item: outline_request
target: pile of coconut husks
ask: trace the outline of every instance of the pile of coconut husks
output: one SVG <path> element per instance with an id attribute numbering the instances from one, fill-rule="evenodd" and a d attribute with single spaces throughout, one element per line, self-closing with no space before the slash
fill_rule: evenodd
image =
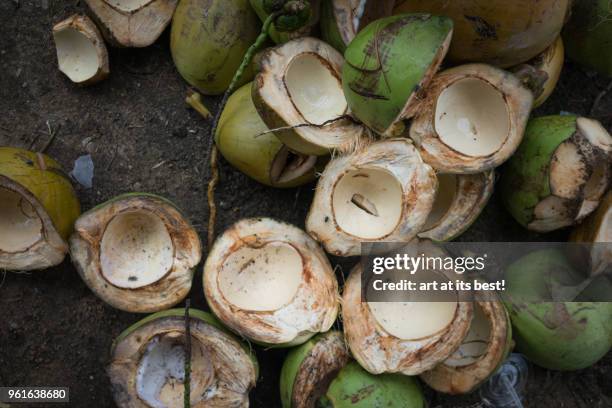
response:
<path id="1" fill-rule="evenodd" d="M 608 2 L 568 0 L 515 1 L 437 0 L 372 1 L 356 0 L 85 0 L 90 15 L 75 15 L 53 26 L 59 68 L 72 82 L 88 86 L 110 75 L 107 46 L 148 47 L 170 24 L 172 57 L 180 75 L 194 88 L 188 103 L 207 115 L 198 94 L 226 96 L 213 123 L 213 159 L 218 151 L 229 163 L 258 182 L 283 189 L 317 181 L 316 192 L 305 223 L 306 231 L 270 218 L 242 219 L 215 238 L 203 265 L 203 287 L 210 311 L 177 308 L 189 294 L 202 254 L 200 237 L 177 205 L 159 196 L 142 193 L 122 194 L 83 213 L 70 180 L 55 160 L 43 154 L 10 147 L 0 147 L 0 270 L 40 270 L 59 264 L 68 252 L 81 277 L 96 295 L 118 310 L 152 314 L 125 330 L 114 342 L 108 368 L 115 403 L 121 407 L 248 407 L 250 391 L 258 382 L 258 365 L 253 349 L 290 348 L 281 372 L 280 393 L 283 407 L 426 407 L 423 386 L 448 394 L 472 393 L 496 371 L 514 347 L 539 366 L 555 370 L 573 370 L 591 366 L 612 348 L 612 303 L 521 304 L 518 309 L 498 301 L 362 303 L 359 264 L 341 285 L 327 254 L 343 257 L 359 255 L 361 242 L 452 241 L 477 219 L 497 185 L 510 215 L 529 231 L 546 232 L 573 226 L 572 240 L 579 242 L 612 242 L 612 137 L 597 120 L 569 115 L 530 117 L 532 109 L 546 102 L 560 76 L 565 51 L 572 59 L 612 77 L 612 23 Z M 553 268 L 564 261 L 548 251 L 518 261 L 514 269 Z M 564 320 L 564 325 L 542 326 L 540 322 Z"/>

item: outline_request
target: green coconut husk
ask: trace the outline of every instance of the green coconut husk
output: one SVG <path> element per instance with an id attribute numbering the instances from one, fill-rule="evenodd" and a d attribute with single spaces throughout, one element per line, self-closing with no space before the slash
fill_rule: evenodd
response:
<path id="1" fill-rule="evenodd" d="M 557 370 L 576 370 L 585 368 L 594 364 L 608 352 L 612 346 L 612 303 L 600 302 L 538 302 L 537 299 L 545 299 L 554 287 L 564 287 L 569 288 L 581 282 L 581 277 L 571 266 L 561 251 L 556 249 L 536 250 L 521 258 L 509 266 L 505 275 L 507 288 L 503 296 L 513 327 L 513 331 L 517 350 L 526 355 L 529 360 L 542 367 Z"/>
<path id="2" fill-rule="evenodd" d="M 309 35 L 313 30 L 319 21 L 319 14 L 320 0 L 307 0 L 303 2 L 308 6 L 308 13 L 301 13 L 301 16 L 292 16 L 288 22 L 289 27 L 277 27 L 282 21 L 276 22 L 271 25 L 270 29 L 267 33 L 274 42 L 278 44 L 284 43 L 293 39 Z M 249 0 L 252 7 L 263 23 L 269 17 L 270 13 L 266 11 L 265 0 Z M 276 3 L 286 3 L 286 1 L 279 1 Z"/>
<path id="3" fill-rule="evenodd" d="M 299 186 L 315 180 L 317 157 L 290 153 L 286 146 L 271 132 L 262 120 L 254 106 L 251 96 L 251 82 L 236 91 L 228 100 L 220 119 L 215 136 L 215 143 L 224 158 L 240 171 L 259 182 L 271 186 L 285 188 Z M 289 167 L 287 172 L 283 171 L 277 163 L 284 162 L 283 157 L 292 155 L 295 165 L 303 164 L 296 169 L 295 176 L 291 176 Z M 285 168 L 293 165 L 289 162 Z"/>
<path id="4" fill-rule="evenodd" d="M 545 232 L 575 224 L 579 222 L 595 209 L 610 183 L 610 159 L 612 139 L 605 129 L 596 120 L 573 116 L 547 116 L 529 120 L 523 140 L 515 154 L 507 163 L 504 169 L 501 184 L 502 197 L 506 207 L 519 223 L 529 229 L 541 232 Z"/>
<path id="5" fill-rule="evenodd" d="M 570 20 L 563 30 L 563 36 L 568 56 L 579 63 L 594 69 L 607 76 L 612 76 L 612 4 L 607 0 L 581 0 L 574 1 Z"/>
<path id="6" fill-rule="evenodd" d="M 174 14 L 171 32 L 171 50 L 173 59 L 178 71 L 185 80 L 205 94 L 210 95 L 221 94 L 228 88 L 248 49 L 258 36 L 261 24 L 257 16 L 250 6 L 247 0 L 181 0 Z M 253 72 L 250 68 L 240 77 L 240 85 L 253 79 Z"/>
<path id="7" fill-rule="evenodd" d="M 394 124 L 413 115 L 417 106 L 416 94 L 421 89 L 425 88 L 444 58 L 450 42 L 453 24 L 451 19 L 427 14 L 404 14 L 378 20 L 368 25 L 355 37 L 346 50 L 344 67 L 342 73 L 343 86 L 347 101 L 353 115 L 373 130 L 381 134 L 386 134 L 391 131 Z"/>

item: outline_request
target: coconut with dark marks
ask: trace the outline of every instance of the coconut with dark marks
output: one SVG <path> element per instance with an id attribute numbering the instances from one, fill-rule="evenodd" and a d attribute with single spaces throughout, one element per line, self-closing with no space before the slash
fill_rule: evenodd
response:
<path id="1" fill-rule="evenodd" d="M 278 17 L 272 24 L 268 33 L 271 39 L 278 44 L 309 35 L 313 33 L 319 21 L 320 0 L 250 0 L 250 4 L 263 23 L 274 12 L 285 10 L 290 15 Z"/>
<path id="2" fill-rule="evenodd" d="M 422 92 L 436 72 L 448 49 L 453 31 L 453 23 L 449 18 L 424 14 L 407 14 L 380 19 L 371 23 L 360 32 L 347 47 L 345 54 L 346 61 L 342 71 L 342 82 L 347 102 L 352 114 L 360 121 L 376 132 L 385 136 L 399 134 L 403 129 L 403 120 L 412 117 L 419 109 Z"/>
<path id="3" fill-rule="evenodd" d="M 305 233 L 296 227 L 267 218 L 241 220 L 224 232 L 215 242 L 205 263 L 203 280 L 204 292 L 210 308 L 224 324 L 240 335 L 257 343 L 278 347 L 287 347 L 303 343 L 316 334 L 329 330 L 336 318 L 339 307 L 338 285 L 329 261 L 317 243 Z"/>
<path id="4" fill-rule="evenodd" d="M 261 183 L 276 187 L 295 187 L 314 180 L 317 161 L 317 156 L 307 155 L 292 152 L 271 132 L 263 122 L 256 110 L 251 97 L 251 86 L 249 82 L 231 95 L 220 118 L 215 138 L 216 146 L 227 161 L 242 172 Z"/>
<path id="5" fill-rule="evenodd" d="M 129 312 L 146 313 L 164 310 L 182 301 L 190 290 L 195 266 L 199 263 L 201 256 L 201 245 L 197 233 L 186 218 L 171 202 L 158 196 L 142 193 L 132 193 L 118 196 L 87 211 L 75 222 L 75 230 L 70 239 L 70 251 L 72 259 L 82 279 L 95 294 L 113 307 Z"/>
<path id="6" fill-rule="evenodd" d="M 259 59 L 259 72 L 254 79 L 252 91 L 253 101 L 262 119 L 281 141 L 293 151 L 308 155 L 325 155 L 334 150 L 348 150 L 360 144 L 364 128 L 356 124 L 348 117 L 348 106 L 342 88 L 340 77 L 340 71 L 344 61 L 341 54 L 329 45 L 315 38 L 306 37 L 291 41 L 263 52 Z"/>
<path id="7" fill-rule="evenodd" d="M 257 16 L 250 6 L 248 0 L 181 0 L 176 9 L 172 22 L 170 45 L 173 61 L 179 73 L 188 83 L 207 95 L 215 95 L 223 93 L 228 87 L 236 71 L 239 67 L 248 49 L 258 36 L 261 25 Z M 241 85 L 252 79 L 252 70 L 247 69 L 241 77 Z"/>
<path id="8" fill-rule="evenodd" d="M 57 162 L 44 154 L 17 148 L 0 147 L 0 270 L 33 270 L 44 269 L 61 263 L 68 251 L 67 239 L 72 231 L 74 222 L 80 213 L 80 205 L 68 176 Z"/>
<path id="9" fill-rule="evenodd" d="M 329 253 L 340 256 L 360 255 L 362 241 L 406 242 L 414 238 L 424 225 L 431 210 L 435 198 L 437 183 L 433 169 L 422 161 L 416 149 L 408 139 L 391 139 L 374 143 L 353 153 L 333 159 L 327 166 L 319 180 L 313 201 L 306 220 L 306 228 L 309 234 L 321 243 Z"/>
<path id="10" fill-rule="evenodd" d="M 493 192 L 495 181 L 495 172 L 491 170 L 483 173 L 473 174 L 461 174 L 441 173 L 437 174 L 438 184 L 434 203 L 425 223 L 418 235 L 419 238 L 428 239 L 435 241 L 448 241 L 457 237 L 467 230 L 478 217 L 486 205 Z"/>
<path id="11" fill-rule="evenodd" d="M 347 46 L 361 29 L 365 27 L 371 22 L 384 17 L 391 16 L 393 9 L 394 0 L 323 0 L 321 8 L 321 35 L 324 40 L 336 48 L 339 52 L 344 52 Z"/>
<path id="12" fill-rule="evenodd" d="M 567 46 L 567 55 L 573 60 L 581 64 L 594 69 L 603 74 L 612 77 L 612 48 L 609 41 L 612 36 L 612 6 L 608 0 L 582 0 L 573 2 L 571 17 L 563 32 L 563 36 Z"/>
<path id="13" fill-rule="evenodd" d="M 178 0 L 85 0 L 85 1 L 104 36 L 111 44 L 122 47 L 146 47 L 154 43 L 170 22 L 176 7 Z"/>
<path id="14" fill-rule="evenodd" d="M 612 348 L 612 303 L 602 302 L 584 302 L 578 297 L 564 301 L 552 302 L 546 300 L 542 295 L 566 288 L 578 287 L 584 278 L 572 268 L 562 252 L 557 249 L 536 250 L 516 261 L 508 268 L 505 276 L 507 288 L 503 294 L 503 298 L 511 319 L 517 350 L 525 355 L 529 360 L 542 367 L 555 370 L 577 370 L 592 366 Z"/>
<path id="15" fill-rule="evenodd" d="M 569 9 L 570 0 L 521 0 L 509 2 L 496 0 L 483 2 L 475 0 L 397 0 L 394 13 L 424 12 L 451 17 L 455 25 L 455 31 L 449 53 L 450 59 L 456 62 L 483 62 L 502 67 L 513 66 L 529 60 L 545 50 L 557 38 L 566 19 Z"/>
<path id="16" fill-rule="evenodd" d="M 102 35 L 91 19 L 83 15 L 74 15 L 56 24 L 53 28 L 53 36 L 56 48 L 59 69 L 72 81 L 80 85 L 91 85 L 107 77 L 109 73 L 108 53 Z"/>
<path id="17" fill-rule="evenodd" d="M 183 309 L 173 309 L 152 315 L 138 322 L 121 333 L 113 343 L 110 363 L 107 370 L 111 382 L 113 398 L 118 407 L 184 407 L 186 368 L 188 364 L 190 373 L 189 394 L 189 407 L 196 408 L 216 406 L 230 407 L 249 407 L 249 391 L 255 386 L 258 375 L 258 366 L 256 358 L 248 346 L 226 331 L 216 319 L 208 313 L 193 309 L 189 311 L 189 323 L 190 339 L 186 335 L 186 321 Z M 191 350 L 190 359 L 186 359 L 187 350 Z"/>
<path id="18" fill-rule="evenodd" d="M 460 174 L 480 173 L 497 167 L 509 158 L 520 144 L 533 102 L 533 96 L 513 74 L 489 65 L 479 64 L 468 64 L 445 70 L 433 78 L 410 128 L 410 136 L 418 147 L 424 161 L 441 172 Z"/>
<path id="19" fill-rule="evenodd" d="M 503 201 L 510 212 L 519 223 L 530 230 L 545 232 L 577 224 L 597 207 L 602 197 L 609 188 L 612 177 L 612 137 L 598 121 L 584 117 L 566 116 L 547 116 L 530 120 L 522 144 L 504 169 L 501 185 Z"/>

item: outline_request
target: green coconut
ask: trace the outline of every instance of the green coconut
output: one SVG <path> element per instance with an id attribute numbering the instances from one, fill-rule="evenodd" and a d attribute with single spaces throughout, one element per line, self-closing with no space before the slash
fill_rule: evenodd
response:
<path id="1" fill-rule="evenodd" d="M 502 195 L 505 206 L 519 223 L 530 230 L 545 232 L 576 224 L 594 210 L 609 187 L 611 178 L 610 159 L 612 152 L 612 138 L 598 121 L 582 117 L 570 116 L 547 116 L 529 120 L 523 140 L 513 157 L 506 164 L 501 182 Z"/>
<path id="2" fill-rule="evenodd" d="M 183 406 L 185 390 L 185 336 L 185 311 L 181 309 L 172 309 L 148 316 L 123 331 L 114 342 L 111 351 L 111 360 L 108 369 L 114 401 L 120 407 L 145 406 Z M 248 406 L 248 393 L 255 385 L 258 375 L 258 364 L 255 356 L 249 347 L 227 331 L 211 314 L 195 309 L 189 309 L 191 342 L 190 375 L 190 406 L 195 408 L 209 406 Z"/>
<path id="3" fill-rule="evenodd" d="M 594 364 L 608 352 L 612 346 L 612 303 L 600 302 L 554 302 L 538 301 L 538 299 L 546 299 L 554 288 L 569 288 L 580 283 L 582 278 L 571 266 L 561 251 L 556 249 L 536 250 L 524 256 L 509 266 L 505 274 L 507 288 L 503 297 L 512 322 L 516 348 L 534 363 L 545 368 L 557 370 L 576 370 L 585 368 Z"/>
<path id="4" fill-rule="evenodd" d="M 313 181 L 315 177 L 315 166 L 317 162 L 317 157 L 295 153 L 291 151 L 272 133 L 264 123 L 257 112 L 251 98 L 251 83 L 243 86 L 230 96 L 221 116 L 215 137 L 215 142 L 217 147 L 226 160 L 239 170 L 260 183 L 276 187 L 295 187 Z"/>
<path id="5" fill-rule="evenodd" d="M 284 5 L 292 2 L 298 11 L 287 16 L 280 16 L 271 26 L 268 34 L 273 41 L 278 44 L 287 42 L 287 41 L 310 34 L 313 29 L 319 21 L 319 6 L 320 0 L 280 1 L 254 0 L 250 0 L 250 4 L 263 23 L 273 10 L 265 10 L 276 7 L 277 11 L 282 10 Z"/>
<path id="6" fill-rule="evenodd" d="M 73 229 L 74 222 L 80 214 L 80 204 L 68 176 L 57 162 L 46 155 L 18 148 L 0 147 L 0 270 L 33 270 L 44 269 L 61 263 L 68 251 L 68 238 Z"/>
<path id="7" fill-rule="evenodd" d="M 203 93 L 209 95 L 221 94 L 227 89 L 247 50 L 256 39 L 260 31 L 261 24 L 255 13 L 251 8 L 247 0 L 181 0 L 177 7 L 172 21 L 171 38 L 171 51 L 176 68 L 184 79 Z M 253 74 L 252 69 L 248 69 L 242 76 L 240 85 L 252 80 Z"/>
<path id="8" fill-rule="evenodd" d="M 612 76 L 612 5 L 609 0 L 581 0 L 573 2 L 571 18 L 564 29 L 563 34 L 568 56 L 577 62 L 594 69 L 607 76 Z"/>
<path id="9" fill-rule="evenodd" d="M 348 105 L 354 116 L 373 130 L 381 134 L 391 133 L 395 124 L 403 119 L 413 116 L 417 107 L 418 91 L 425 88 L 438 68 L 446 53 L 452 36 L 453 24 L 450 18 L 425 14 L 404 14 L 378 20 L 365 27 L 351 42 L 345 52 L 345 62 L 342 72 L 342 82 Z"/>

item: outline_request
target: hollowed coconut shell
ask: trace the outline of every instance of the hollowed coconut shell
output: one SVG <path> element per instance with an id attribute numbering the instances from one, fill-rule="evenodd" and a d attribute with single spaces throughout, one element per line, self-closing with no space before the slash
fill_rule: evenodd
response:
<path id="1" fill-rule="evenodd" d="M 394 13 L 424 12 L 451 17 L 455 25 L 455 31 L 448 56 L 455 62 L 481 62 L 503 67 L 508 67 L 527 61 L 543 51 L 557 38 L 566 19 L 569 9 L 570 0 L 544 0 L 538 1 L 526 0 L 508 1 L 492 0 L 484 2 L 475 0 L 397 0 Z"/>
<path id="2" fill-rule="evenodd" d="M 57 162 L 46 155 L 17 148 L 0 147 L 0 269 L 13 270 L 31 270 L 44 269 L 61 263 L 68 250 L 67 240 L 73 228 L 74 222 L 80 213 L 80 205 L 68 176 Z"/>

